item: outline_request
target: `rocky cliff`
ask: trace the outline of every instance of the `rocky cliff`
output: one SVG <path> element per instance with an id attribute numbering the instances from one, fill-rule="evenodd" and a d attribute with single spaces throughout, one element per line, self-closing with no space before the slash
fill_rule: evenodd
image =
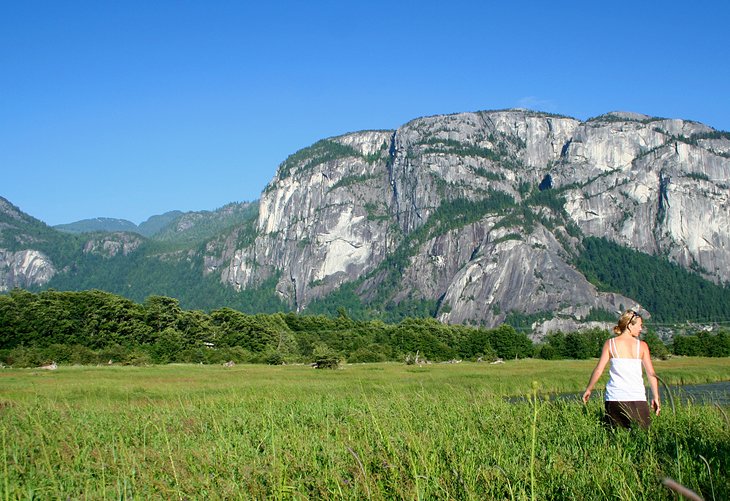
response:
<path id="1" fill-rule="evenodd" d="M 241 290 L 277 276 L 277 292 L 299 310 L 348 282 L 356 284 L 359 297 L 396 302 L 407 300 L 437 300 L 439 318 L 447 322 L 497 324 L 513 311 L 528 315 L 551 311 L 568 322 L 584 319 L 591 309 L 613 310 L 636 303 L 630 298 L 598 292 L 570 263 L 582 236 L 601 236 L 646 253 L 663 255 L 719 284 L 730 280 L 730 136 L 694 122 L 660 119 L 632 113 L 612 113 L 586 121 L 522 110 L 508 110 L 419 118 L 394 131 L 365 131 L 327 139 L 293 155 L 283 163 L 261 197 L 257 236 L 251 244 L 214 257 L 216 262 L 225 264 L 220 279 Z"/>
<path id="2" fill-rule="evenodd" d="M 34 286 L 42 286 L 48 283 L 57 271 L 54 265 L 48 257 L 40 251 L 32 250 L 9 251 L 5 249 L 0 249 L 0 292 L 4 292 L 15 288 L 28 288 Z"/>
<path id="3" fill-rule="evenodd" d="M 43 238 L 44 231 L 52 231 L 47 226 L 24 213 L 17 207 L 4 198 L 0 197 L 0 293 L 16 287 L 23 288 L 46 285 L 57 271 L 55 266 L 48 254 L 37 248 L 39 243 Z"/>

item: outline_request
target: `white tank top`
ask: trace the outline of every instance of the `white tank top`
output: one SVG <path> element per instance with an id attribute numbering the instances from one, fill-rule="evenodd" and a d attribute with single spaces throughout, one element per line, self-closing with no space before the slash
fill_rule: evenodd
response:
<path id="1" fill-rule="evenodd" d="M 640 341 L 636 339 L 636 358 L 619 358 L 616 347 L 614 338 L 609 339 L 609 347 L 611 355 L 610 363 L 609 380 L 606 386 L 605 395 L 605 401 L 647 401 L 646 391 L 642 375 L 642 362 L 640 356 Z"/>

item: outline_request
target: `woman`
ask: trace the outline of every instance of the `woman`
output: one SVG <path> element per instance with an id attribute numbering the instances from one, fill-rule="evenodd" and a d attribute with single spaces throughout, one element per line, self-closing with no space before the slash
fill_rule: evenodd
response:
<path id="1" fill-rule="evenodd" d="M 651 404 L 655 414 L 659 415 L 661 406 L 656 375 L 654 371 L 648 346 L 645 342 L 638 339 L 643 325 L 643 320 L 639 313 L 628 309 L 620 318 L 613 331 L 617 335 L 604 343 L 600 358 L 592 374 L 582 399 L 586 404 L 594 386 L 601 376 L 610 359 L 609 379 L 605 392 L 605 409 L 608 421 L 614 426 L 630 427 L 633 422 L 646 429 L 650 424 L 650 411 L 646 399 L 646 392 L 642 376 L 642 363 L 646 372 L 652 392 Z"/>

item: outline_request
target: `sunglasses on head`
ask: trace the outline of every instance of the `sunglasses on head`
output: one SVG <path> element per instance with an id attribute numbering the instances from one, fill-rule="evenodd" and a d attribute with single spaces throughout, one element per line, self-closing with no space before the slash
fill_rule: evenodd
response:
<path id="1" fill-rule="evenodd" d="M 635 318 L 642 318 L 640 314 L 634 311 L 631 311 L 632 315 L 629 321 L 628 320 L 628 324 L 631 324 Z"/>

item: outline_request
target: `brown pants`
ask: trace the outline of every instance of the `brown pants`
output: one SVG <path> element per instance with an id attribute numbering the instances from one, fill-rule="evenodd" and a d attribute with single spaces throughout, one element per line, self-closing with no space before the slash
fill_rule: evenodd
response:
<path id="1" fill-rule="evenodd" d="M 650 410 L 647 401 L 605 401 L 605 406 L 606 420 L 608 424 L 614 427 L 618 426 L 626 428 L 629 428 L 637 424 L 643 428 L 648 428 L 650 423 Z"/>

